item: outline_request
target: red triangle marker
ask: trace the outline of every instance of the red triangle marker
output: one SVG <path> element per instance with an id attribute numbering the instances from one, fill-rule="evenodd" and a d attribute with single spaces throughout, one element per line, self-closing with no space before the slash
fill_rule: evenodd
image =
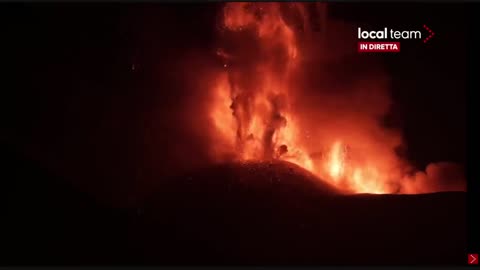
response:
<path id="1" fill-rule="evenodd" d="M 468 264 L 473 265 L 478 265 L 478 254 L 468 254 Z"/>

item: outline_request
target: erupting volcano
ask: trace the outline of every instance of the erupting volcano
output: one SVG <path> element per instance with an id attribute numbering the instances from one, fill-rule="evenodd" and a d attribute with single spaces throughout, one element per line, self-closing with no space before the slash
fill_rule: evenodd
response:
<path id="1" fill-rule="evenodd" d="M 365 265 L 464 265 L 470 239 L 466 233 L 478 225 L 466 220 L 476 194 L 465 191 L 466 131 L 467 18 L 471 9 L 461 5 L 417 5 L 413 3 L 271 3 L 203 3 L 175 5 L 171 3 L 102 4 L 98 5 L 8 5 L 1 9 L 7 72 L 4 97 L 7 120 L 2 122 L 2 192 L 2 244 L 7 247 L 1 262 L 10 265 L 90 265 L 264 266 Z M 386 54 L 358 53 L 358 30 L 420 28 L 426 23 L 440 34 L 426 44 L 420 40 L 401 40 L 402 52 Z"/>
<path id="2" fill-rule="evenodd" d="M 352 56 L 350 51 L 327 49 L 330 41 L 336 37 L 328 32 L 346 31 L 337 22 L 328 19 L 326 3 L 307 4 L 299 3 L 227 3 L 223 10 L 220 32 L 220 45 L 216 55 L 221 59 L 223 71 L 218 72 L 210 106 L 210 118 L 214 127 L 212 154 L 217 161 L 261 161 L 282 160 L 297 164 L 322 179 L 344 191 L 356 193 L 417 193 L 447 190 L 463 190 L 462 177 L 448 179 L 456 184 L 444 186 L 439 179 L 430 179 L 432 175 L 416 172 L 408 163 L 397 156 L 396 151 L 403 143 L 400 131 L 381 126 L 381 119 L 387 115 L 391 104 L 386 77 L 383 73 L 376 71 L 356 81 L 346 83 L 347 79 L 342 77 L 342 69 L 348 69 L 349 65 L 345 60 Z M 433 165 L 435 169 L 444 170 L 444 166 Z M 338 76 L 342 79 L 330 79 Z"/>

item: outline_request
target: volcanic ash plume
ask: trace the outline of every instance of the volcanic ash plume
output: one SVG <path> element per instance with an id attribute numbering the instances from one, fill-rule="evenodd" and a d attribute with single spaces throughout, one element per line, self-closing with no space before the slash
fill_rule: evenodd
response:
<path id="1" fill-rule="evenodd" d="M 230 108 L 236 124 L 235 147 L 242 158 L 249 159 L 267 159 L 278 158 L 287 151 L 286 145 L 280 145 L 279 131 L 287 126 L 288 96 L 288 85 L 297 52 L 297 48 L 294 42 L 294 32 L 283 22 L 278 5 L 252 5 L 239 3 L 225 7 L 225 29 L 231 36 L 228 40 L 232 42 L 225 44 L 229 50 L 225 53 L 221 48 L 217 53 L 224 59 L 227 72 L 223 87 L 228 91 L 231 101 Z M 243 39 L 252 40 L 252 42 L 245 43 Z M 242 39 L 237 42 L 238 38 Z"/>
<path id="2" fill-rule="evenodd" d="M 225 161 L 232 158 L 237 161 L 282 159 L 297 164 L 345 191 L 372 193 L 411 193 L 436 191 L 438 186 L 433 183 L 439 166 L 432 165 L 424 174 L 412 172 L 412 168 L 395 154 L 395 149 L 403 144 L 400 132 L 382 127 L 379 121 L 389 112 L 390 102 L 387 77 L 372 63 L 366 64 L 355 60 L 356 55 L 339 45 L 348 43 L 345 25 L 327 18 L 327 5 L 322 3 L 227 3 L 223 10 L 220 34 L 221 45 L 216 53 L 222 62 L 223 70 L 217 74 L 210 109 L 210 114 L 214 129 L 211 153 L 219 161 Z M 450 184 L 448 190 L 462 189 Z"/>

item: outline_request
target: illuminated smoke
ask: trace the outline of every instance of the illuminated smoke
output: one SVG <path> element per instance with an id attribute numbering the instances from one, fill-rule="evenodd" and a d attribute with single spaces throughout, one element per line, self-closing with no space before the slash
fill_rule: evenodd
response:
<path id="1" fill-rule="evenodd" d="M 218 161 L 226 161 L 228 156 L 237 161 L 282 159 L 297 164 L 345 191 L 360 193 L 416 193 L 452 190 L 464 190 L 463 185 L 443 184 L 446 179 L 438 180 L 456 169 L 444 170 L 446 164 L 429 166 L 425 173 L 412 171 L 412 167 L 396 155 L 395 149 L 404 144 L 399 130 L 388 129 L 381 125 L 381 120 L 389 111 L 391 104 L 388 76 L 377 62 L 360 62 L 353 46 L 345 46 L 355 42 L 349 34 L 347 24 L 329 19 L 326 4 L 300 3 L 228 3 L 224 6 L 220 34 L 220 46 L 216 55 L 221 59 L 223 71 L 214 76 L 209 111 L 210 120 L 213 125 L 211 149 L 212 156 Z M 452 176 L 460 184 L 464 179 L 458 173 Z"/>

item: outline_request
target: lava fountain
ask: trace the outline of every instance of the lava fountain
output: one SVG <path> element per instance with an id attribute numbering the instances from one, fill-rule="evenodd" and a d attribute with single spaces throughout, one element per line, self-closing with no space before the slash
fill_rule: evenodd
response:
<path id="1" fill-rule="evenodd" d="M 324 38 L 327 20 L 325 3 L 309 5 L 304 3 L 237 3 L 225 3 L 220 28 L 221 44 L 216 53 L 221 60 L 223 70 L 216 75 L 209 112 L 214 128 L 215 138 L 212 144 L 212 155 L 218 160 L 254 161 L 283 160 L 297 164 L 344 191 L 356 193 L 411 193 L 435 191 L 435 188 L 416 188 L 427 185 L 417 179 L 416 174 L 407 163 L 396 156 L 394 149 L 402 144 L 401 133 L 381 127 L 377 118 L 387 113 L 390 102 L 386 88 L 368 85 L 350 87 L 355 90 L 346 95 L 325 94 L 330 87 L 327 83 L 318 86 L 315 96 L 305 93 L 302 74 L 309 71 L 309 54 L 312 50 L 312 44 L 322 45 L 314 35 Z M 320 30 L 314 32 L 315 25 Z M 315 99 L 315 105 L 310 104 Z"/>

